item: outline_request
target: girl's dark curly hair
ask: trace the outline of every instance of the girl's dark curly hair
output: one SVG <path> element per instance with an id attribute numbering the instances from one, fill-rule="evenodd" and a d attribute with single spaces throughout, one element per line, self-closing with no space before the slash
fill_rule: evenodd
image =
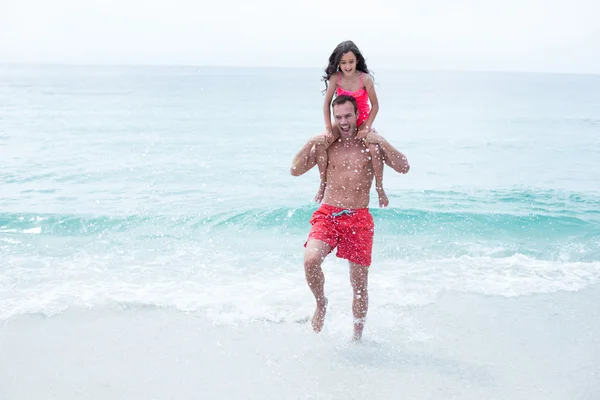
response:
<path id="1" fill-rule="evenodd" d="M 325 73 L 322 78 L 325 83 L 325 90 L 322 92 L 326 92 L 328 85 L 328 81 L 333 74 L 338 71 L 340 62 L 343 55 L 351 51 L 355 55 L 357 60 L 356 69 L 364 73 L 369 74 L 373 79 L 372 73 L 368 69 L 364 57 L 356 45 L 351 41 L 344 41 L 337 46 L 329 57 L 329 63 L 325 70 Z"/>

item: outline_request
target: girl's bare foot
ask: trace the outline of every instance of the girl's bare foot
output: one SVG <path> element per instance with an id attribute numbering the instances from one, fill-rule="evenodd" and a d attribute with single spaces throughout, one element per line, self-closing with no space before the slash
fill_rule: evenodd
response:
<path id="1" fill-rule="evenodd" d="M 376 189 L 379 199 L 379 207 L 383 208 L 388 206 L 389 204 L 389 200 L 383 188 L 384 187 L 376 187 Z"/>

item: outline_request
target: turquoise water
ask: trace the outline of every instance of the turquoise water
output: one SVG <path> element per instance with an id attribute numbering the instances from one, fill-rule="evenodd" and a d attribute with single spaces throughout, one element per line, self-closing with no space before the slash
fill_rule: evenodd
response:
<path id="1" fill-rule="evenodd" d="M 71 309 L 111 309 L 114 305 L 165 307 L 203 315 L 211 324 L 229 326 L 243 322 L 272 321 L 294 325 L 312 313 L 313 300 L 304 281 L 302 256 L 318 180 L 316 170 L 296 179 L 289 174 L 290 160 L 307 139 L 322 130 L 320 70 L 300 69 L 130 67 L 1 66 L 0 79 L 0 321 L 31 315 L 57 316 Z M 372 295 L 366 337 L 375 340 L 395 331 L 400 341 L 425 341 L 432 335 L 406 316 L 406 308 L 439 305 L 444 293 L 524 299 L 535 295 L 577 291 L 596 287 L 600 272 L 600 76 L 479 73 L 394 72 L 374 70 L 381 108 L 374 127 L 409 157 L 411 172 L 404 176 L 386 168 L 383 181 L 390 198 L 390 208 L 378 210 L 375 193 L 371 196 L 376 232 L 370 283 Z M 345 262 L 331 257 L 325 261 L 328 293 L 333 304 L 324 335 L 349 335 L 349 287 Z"/>

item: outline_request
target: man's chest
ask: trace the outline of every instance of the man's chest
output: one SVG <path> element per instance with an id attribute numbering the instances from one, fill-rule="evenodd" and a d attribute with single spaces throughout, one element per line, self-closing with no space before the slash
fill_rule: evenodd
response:
<path id="1" fill-rule="evenodd" d="M 331 168 L 343 171 L 353 171 L 370 170 L 371 164 L 371 158 L 368 149 L 362 145 L 350 146 L 346 147 L 346 146 L 336 144 L 331 146 L 328 152 L 329 164 Z"/>

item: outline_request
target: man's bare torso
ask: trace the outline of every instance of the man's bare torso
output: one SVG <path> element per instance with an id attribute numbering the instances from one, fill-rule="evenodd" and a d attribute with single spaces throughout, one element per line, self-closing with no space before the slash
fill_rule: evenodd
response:
<path id="1" fill-rule="evenodd" d="M 353 139 L 349 140 L 342 140 L 333 143 L 328 149 L 327 182 L 323 203 L 343 208 L 365 208 L 369 206 L 370 191 L 374 177 L 372 169 L 372 165 L 368 149 L 361 141 Z"/>

